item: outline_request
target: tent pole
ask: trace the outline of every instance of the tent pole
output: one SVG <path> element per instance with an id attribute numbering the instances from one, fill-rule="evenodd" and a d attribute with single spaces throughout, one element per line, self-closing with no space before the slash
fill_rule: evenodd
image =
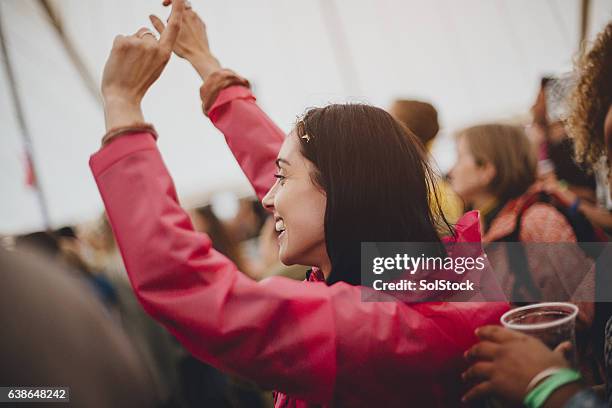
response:
<path id="1" fill-rule="evenodd" d="M 588 29 L 588 25 L 590 6 L 590 0 L 581 0 L 581 16 L 580 27 L 579 50 L 579 55 L 582 56 L 585 50 L 586 42 L 586 38 Z"/>
<path id="2" fill-rule="evenodd" d="M 319 7 L 322 17 L 323 23 L 327 30 L 329 39 L 331 46 L 341 78 L 344 84 L 345 91 L 349 95 L 362 95 L 362 90 L 360 84 L 358 72 L 354 63 L 353 55 L 351 55 L 348 38 L 341 20 L 338 8 L 334 0 L 319 0 Z"/>
<path id="3" fill-rule="evenodd" d="M 51 227 L 47 201 L 38 180 L 34 159 L 32 139 L 27 126 L 23 109 L 17 87 L 16 80 L 9 56 L 2 19 L 1 6 L 0 9 L 0 46 L 7 76 L 13 104 L 14 104 L 17 118 L 20 128 L 25 150 L 29 161 L 28 165 L 30 166 L 34 176 L 34 186 L 45 228 L 48 229 Z"/>
<path id="4" fill-rule="evenodd" d="M 62 44 L 73 64 L 79 73 L 84 84 L 97 104 L 101 107 L 102 103 L 99 90 L 97 83 L 93 78 L 72 42 L 64 30 L 63 24 L 60 17 L 51 5 L 50 0 L 38 0 L 41 7 L 47 15 Z"/>

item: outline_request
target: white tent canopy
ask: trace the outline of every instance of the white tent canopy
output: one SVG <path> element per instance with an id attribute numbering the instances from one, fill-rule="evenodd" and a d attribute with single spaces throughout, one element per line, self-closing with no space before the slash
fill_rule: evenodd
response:
<path id="1" fill-rule="evenodd" d="M 223 64 L 250 78 L 262 107 L 287 132 L 297 116 L 310 106 L 350 100 L 366 102 L 385 107 L 396 97 L 420 98 L 434 102 L 440 113 L 442 125 L 447 129 L 527 112 L 536 91 L 541 75 L 569 71 L 578 46 L 581 1 L 575 0 L 456 0 L 406 1 L 392 0 L 248 1 L 193 0 L 194 8 L 206 19 L 212 48 Z M 25 116 L 32 137 L 36 169 L 53 227 L 93 218 L 102 211 L 102 204 L 87 166 L 88 156 L 97 149 L 104 127 L 101 107 L 88 91 L 38 0 L 1 0 L 0 7 L 3 28 Z M 212 191 L 229 190 L 249 192 L 248 185 L 220 135 L 201 113 L 198 92 L 200 81 L 186 62 L 174 57 L 165 72 L 144 100 L 145 118 L 155 124 L 160 134 L 159 144 L 182 197 L 192 197 Z M 150 12 L 166 17 L 168 11 L 155 0 L 110 1 L 54 0 L 53 5 L 64 24 L 64 28 L 94 78 L 98 81 L 115 34 L 131 34 L 147 23 Z M 44 227 L 34 192 L 25 183 L 24 146 L 4 66 L 0 64 L 0 234 L 20 233 Z M 590 1 L 589 39 L 612 17 L 611 0 Z M 438 144 L 439 152 L 449 151 L 449 143 Z"/>

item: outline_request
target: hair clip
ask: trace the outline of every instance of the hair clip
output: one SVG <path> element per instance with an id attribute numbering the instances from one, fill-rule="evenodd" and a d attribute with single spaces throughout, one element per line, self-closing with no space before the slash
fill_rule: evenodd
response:
<path id="1" fill-rule="evenodd" d="M 305 139 L 307 143 L 310 142 L 310 136 L 307 134 L 304 135 L 300 137 L 303 139 Z"/>

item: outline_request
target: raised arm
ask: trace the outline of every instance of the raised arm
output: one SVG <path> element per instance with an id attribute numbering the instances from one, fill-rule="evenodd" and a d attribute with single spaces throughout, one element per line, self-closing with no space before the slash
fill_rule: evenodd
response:
<path id="1" fill-rule="evenodd" d="M 335 378 L 335 329 L 328 292 L 322 283 L 319 289 L 297 296 L 303 283 L 286 280 L 258 284 L 239 272 L 231 261 L 212 249 L 208 236 L 195 232 L 187 214 L 179 206 L 173 183 L 163 163 L 155 142 L 155 133 L 149 125 L 144 123 L 140 103 L 150 85 L 158 78 L 169 59 L 180 26 L 183 1 L 175 1 L 173 14 L 159 41 L 144 28 L 130 37 L 118 36 L 105 66 L 102 84 L 107 130 L 103 147 L 89 161 L 101 194 L 133 287 L 140 302 L 149 313 L 167 327 L 194 355 L 223 369 L 255 380 L 264 386 L 275 387 L 313 401 L 330 400 Z M 285 315 L 295 319 L 286 320 Z"/>
<path id="2" fill-rule="evenodd" d="M 227 371 L 255 380 L 265 387 L 274 388 L 316 401 L 329 400 L 335 376 L 336 333 L 329 295 L 324 284 L 315 284 L 305 290 L 305 283 L 279 278 L 260 285 L 239 272 L 231 261 L 212 249 L 209 237 L 194 231 L 188 216 L 179 206 L 174 187 L 151 134 L 141 133 L 119 137 L 91 157 L 90 164 L 101 194 L 133 287 L 140 302 L 150 315 L 162 323 L 197 357 Z"/>
<path id="3" fill-rule="evenodd" d="M 275 160 L 285 136 L 282 130 L 259 108 L 253 95 L 250 90 L 248 81 L 231 71 L 223 68 L 210 50 L 205 24 L 191 8 L 184 12 L 183 25 L 173 51 L 179 56 L 188 60 L 199 74 L 204 82 L 200 90 L 203 111 L 223 134 L 229 147 L 260 199 L 264 196 L 274 183 Z M 151 20 L 158 32 L 163 33 L 165 24 L 156 16 L 150 16 Z"/>

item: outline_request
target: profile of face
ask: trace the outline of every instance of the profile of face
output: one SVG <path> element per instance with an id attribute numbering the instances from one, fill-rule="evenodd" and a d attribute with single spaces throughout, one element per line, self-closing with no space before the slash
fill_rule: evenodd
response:
<path id="1" fill-rule="evenodd" d="M 478 163 L 471 151 L 468 141 L 463 137 L 459 137 L 457 141 L 457 160 L 450 172 L 450 179 L 451 185 L 455 192 L 468 204 L 472 204 L 474 197 L 487 192 L 489 186 L 495 175 L 495 167 L 490 163 Z"/>
<path id="2" fill-rule="evenodd" d="M 302 155 L 298 138 L 295 132 L 291 132 L 285 140 L 280 150 L 276 161 L 277 167 L 276 182 L 268 192 L 262 201 L 263 206 L 273 214 L 276 230 L 278 234 L 279 258 L 286 265 L 298 264 L 318 266 L 329 261 L 326 248 L 324 222 L 326 206 L 326 196 L 324 191 L 315 184 L 311 175 L 314 170 L 314 165 Z"/>

